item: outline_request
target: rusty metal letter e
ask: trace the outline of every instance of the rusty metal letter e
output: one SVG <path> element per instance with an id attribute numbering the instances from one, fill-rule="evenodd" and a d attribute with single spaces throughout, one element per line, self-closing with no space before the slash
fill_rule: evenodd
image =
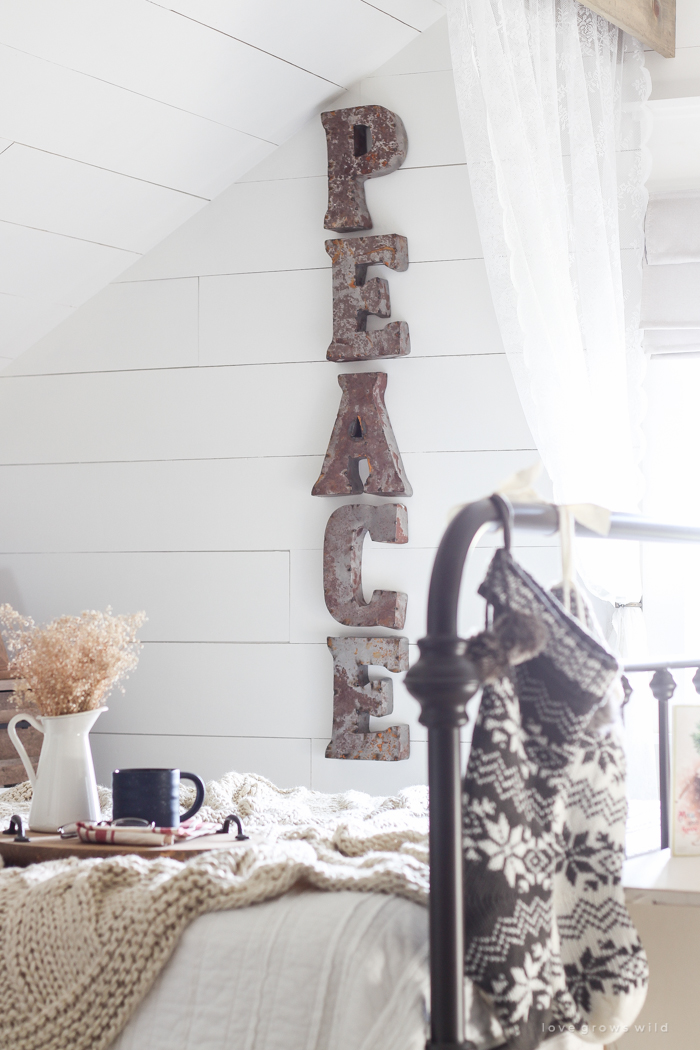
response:
<path id="1" fill-rule="evenodd" d="M 408 248 L 406 238 L 395 234 L 391 235 L 327 240 L 324 247 L 332 262 L 333 300 L 333 340 L 327 352 L 327 360 L 344 361 L 404 356 L 410 353 L 409 325 L 405 322 L 392 322 L 379 331 L 367 331 L 367 319 L 369 315 L 387 318 L 391 316 L 391 305 L 388 281 L 382 278 L 367 279 L 367 270 L 370 265 L 382 264 L 396 271 L 405 271 L 408 267 Z"/>
<path id="2" fill-rule="evenodd" d="M 333 658 L 334 672 L 334 697 L 332 739 L 326 749 L 325 758 L 385 761 L 398 761 L 410 758 L 410 730 L 407 724 L 399 724 L 374 732 L 370 731 L 370 716 L 383 717 L 393 712 L 393 687 L 390 679 L 370 681 L 368 671 L 369 665 L 380 665 L 393 672 L 405 671 L 408 667 L 408 638 L 372 638 L 344 637 L 326 639 Z"/>

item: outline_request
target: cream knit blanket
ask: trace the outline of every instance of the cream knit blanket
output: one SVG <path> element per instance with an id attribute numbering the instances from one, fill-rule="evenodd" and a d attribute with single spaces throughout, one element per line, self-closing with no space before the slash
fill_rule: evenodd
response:
<path id="1" fill-rule="evenodd" d="M 0 1048 L 13 1050 L 103 1050 L 114 1040 L 163 967 L 188 923 L 203 913 L 242 907 L 281 895 L 300 881 L 321 890 L 350 890 L 396 894 L 424 904 L 428 894 L 427 833 L 427 788 L 409 788 L 393 798 L 376 798 L 356 791 L 329 796 L 303 788 L 281 790 L 260 776 L 231 774 L 208 784 L 202 816 L 220 820 L 229 812 L 237 813 L 254 840 L 230 849 L 201 854 L 184 863 L 165 858 L 149 860 L 133 856 L 88 860 L 67 859 L 0 871 L 0 985 L 4 994 L 0 1017 Z M 0 793 L 0 824 L 5 827 L 12 812 L 27 813 L 32 795 L 28 783 Z M 100 789 L 104 812 L 111 806 L 110 792 Z M 183 785 L 183 803 L 191 803 L 189 789 Z"/>

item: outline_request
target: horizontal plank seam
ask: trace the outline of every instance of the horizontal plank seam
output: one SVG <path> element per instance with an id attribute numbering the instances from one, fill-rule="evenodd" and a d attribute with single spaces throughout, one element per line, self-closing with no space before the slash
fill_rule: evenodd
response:
<path id="1" fill-rule="evenodd" d="M 29 373 L 21 375 L 0 375 L 0 380 L 12 381 L 22 379 L 28 380 L 75 376 L 90 376 L 176 372 L 201 372 L 215 369 L 238 368 L 252 368 L 289 367 L 315 365 L 321 365 L 327 368 L 328 362 L 324 359 L 311 359 L 302 361 L 255 362 L 154 366 L 139 368 L 129 368 L 40 373 Z M 492 357 L 505 357 L 505 350 L 466 354 L 440 354 L 428 355 L 412 354 L 408 357 L 392 359 L 377 359 L 376 367 L 381 368 L 390 360 L 399 360 L 408 365 L 417 360 L 453 360 L 482 359 Z M 342 366 L 351 366 L 354 362 L 342 362 Z"/>
<path id="2" fill-rule="evenodd" d="M 183 12 L 167 7 L 156 0 L 147 0 L 154 6 L 171 14 L 200 25 L 209 30 L 268 56 L 282 63 L 297 69 L 342 90 L 348 90 L 347 85 L 342 85 L 276 54 L 235 36 L 218 27 L 210 25 Z"/>
<path id="3" fill-rule="evenodd" d="M 128 556 L 137 555 L 141 556 L 152 555 L 180 555 L 184 554 L 207 555 L 238 554 L 245 555 L 282 554 L 291 555 L 303 552 L 315 552 L 320 554 L 323 550 L 323 545 L 304 547 L 239 548 L 219 549 L 208 548 L 198 549 L 183 548 L 175 549 L 77 550 L 0 550 L 0 557 L 38 557 L 87 556 L 94 557 L 108 555 Z M 437 545 L 412 545 L 410 541 L 405 544 L 397 545 L 377 543 L 376 547 L 365 548 L 399 555 L 413 551 L 437 552 Z M 556 534 L 550 543 L 520 544 L 513 542 L 513 548 L 522 549 L 538 549 L 544 546 L 560 546 Z"/>
<path id="4" fill-rule="evenodd" d="M 362 3 L 383 15 L 411 29 L 418 34 L 411 43 L 415 41 L 422 32 L 420 28 L 409 23 L 388 12 L 372 3 L 367 0 L 361 0 Z"/>
<path id="5" fill-rule="evenodd" d="M 200 120 L 235 131 L 252 139 L 257 139 L 276 146 L 279 144 L 218 120 L 163 100 L 154 97 L 125 86 L 65 65 L 56 61 L 38 56 L 17 47 L 0 41 L 0 46 L 38 61 L 67 70 L 88 79 L 103 83 L 135 96 L 144 98 L 151 102 L 169 109 L 181 112 Z M 326 81 L 337 87 L 342 87 L 342 85 L 336 85 L 332 82 Z"/>
<path id="6" fill-rule="evenodd" d="M 73 163 L 110 173 L 130 180 L 165 189 L 173 193 L 199 200 L 208 203 L 213 199 L 180 188 L 160 183 L 121 171 L 78 158 L 55 152 L 14 138 L 12 145 L 19 145 L 37 152 L 67 160 Z"/>
<path id="7" fill-rule="evenodd" d="M 138 278 L 131 280 L 122 280 L 116 277 L 107 287 L 114 285 L 121 285 L 142 284 L 199 278 L 201 280 L 225 277 L 263 276 L 279 273 L 302 273 L 320 271 L 331 272 L 332 266 L 304 266 L 275 269 L 233 271 L 213 273 L 186 273 L 162 277 Z M 484 256 L 464 256 L 448 258 L 440 258 L 410 259 L 410 266 L 467 262 L 484 262 Z M 622 249 L 623 251 L 636 249 Z"/>
<path id="8" fill-rule="evenodd" d="M 194 733 L 129 733 L 117 731 L 92 730 L 90 736 L 121 737 L 176 738 L 195 738 L 211 740 L 222 739 L 237 740 L 255 740 L 266 741 L 271 740 L 294 741 L 327 741 L 331 734 L 329 728 L 328 734 L 323 736 L 264 736 L 249 734 L 236 735 L 224 733 L 198 734 Z M 413 737 L 415 743 L 426 743 L 426 740 Z M 414 732 L 419 732 L 418 727 L 414 727 Z"/>
<path id="9" fill-rule="evenodd" d="M 196 462 L 222 462 L 253 461 L 273 459 L 279 460 L 298 459 L 314 459 L 323 458 L 325 451 L 319 452 L 284 456 L 277 455 L 227 457 L 183 457 L 122 460 L 118 459 L 100 460 L 54 461 L 18 462 L 0 463 L 0 470 L 4 467 L 18 468 L 24 467 L 63 466 L 87 466 L 121 464 Z M 480 448 L 459 449 L 418 450 L 414 452 L 404 452 L 402 456 L 470 454 L 508 452 L 533 452 L 537 451 L 533 446 L 487 449 Z"/>
<path id="10" fill-rule="evenodd" d="M 106 248 L 142 258 L 146 252 L 127 248 L 78 236 L 23 223 L 15 222 L 11 220 L 0 218 L 0 224 L 5 225 L 32 230 L 36 232 L 44 232 L 51 236 L 63 238 L 97 246 L 108 247 Z M 59 302 L 55 305 L 72 306 L 70 303 Z"/>

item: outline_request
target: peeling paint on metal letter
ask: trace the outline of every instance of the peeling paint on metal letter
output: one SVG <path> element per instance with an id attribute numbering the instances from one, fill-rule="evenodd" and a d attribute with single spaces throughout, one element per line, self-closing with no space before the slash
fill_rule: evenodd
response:
<path id="1" fill-rule="evenodd" d="M 365 198 L 364 183 L 367 179 L 388 174 L 398 169 L 405 159 L 408 146 L 405 128 L 400 117 L 381 106 L 371 105 L 324 112 L 321 116 L 327 139 L 329 196 L 324 228 L 344 232 L 372 229 L 372 222 Z"/>
<path id="2" fill-rule="evenodd" d="M 384 318 L 392 316 L 388 281 L 382 278 L 365 279 L 368 265 L 382 264 L 397 271 L 405 271 L 408 266 L 408 251 L 406 237 L 391 235 L 328 240 L 324 246 L 333 263 L 333 340 L 327 351 L 327 360 L 344 361 L 403 356 L 410 354 L 409 328 L 407 322 L 391 322 L 379 331 L 366 332 L 367 316 L 372 315 Z"/>
<path id="3" fill-rule="evenodd" d="M 324 594 L 327 608 L 335 619 L 346 626 L 383 627 L 399 630 L 404 628 L 408 595 L 395 591 L 375 590 L 369 603 L 364 600 L 362 584 L 362 559 L 364 540 L 368 531 L 373 542 L 404 544 L 408 539 L 408 516 L 406 507 L 400 503 L 377 506 L 361 504 L 344 506 L 333 512 L 326 526 L 324 541 Z"/>
<path id="4" fill-rule="evenodd" d="M 334 699 L 332 739 L 325 752 L 327 758 L 367 760 L 400 761 L 410 757 L 409 725 L 396 725 L 374 733 L 369 730 L 369 715 L 379 717 L 390 715 L 393 710 L 393 686 L 390 679 L 369 682 L 368 665 L 382 666 L 393 672 L 408 670 L 408 638 L 370 638 L 346 637 L 326 639 L 334 661 Z"/>
<path id="5" fill-rule="evenodd" d="M 343 392 L 335 423 L 320 475 L 312 490 L 313 496 L 337 496 L 363 493 L 391 497 L 412 495 L 412 490 L 404 469 L 384 401 L 387 379 L 386 372 L 339 374 L 338 381 Z M 360 476 L 359 464 L 363 459 L 367 462 L 369 473 L 364 485 Z"/>

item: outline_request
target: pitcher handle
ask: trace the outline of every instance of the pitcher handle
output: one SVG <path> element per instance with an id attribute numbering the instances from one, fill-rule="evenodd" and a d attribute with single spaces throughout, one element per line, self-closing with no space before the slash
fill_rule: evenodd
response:
<path id="1" fill-rule="evenodd" d="M 40 722 L 33 716 L 29 714 L 19 713 L 12 717 L 8 724 L 7 728 L 8 734 L 14 746 L 17 751 L 26 771 L 30 784 L 35 788 L 36 780 L 36 774 L 25 748 L 15 728 L 20 721 L 25 721 L 29 722 L 31 726 L 43 734 L 44 729 Z"/>

